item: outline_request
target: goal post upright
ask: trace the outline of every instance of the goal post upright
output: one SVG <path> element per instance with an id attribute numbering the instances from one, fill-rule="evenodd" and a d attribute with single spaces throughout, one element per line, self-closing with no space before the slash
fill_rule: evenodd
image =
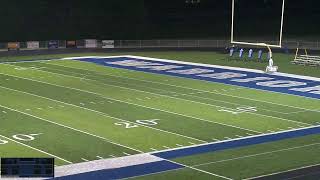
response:
<path id="1" fill-rule="evenodd" d="M 285 0 L 282 0 L 282 7 L 281 18 L 280 31 L 279 40 L 279 44 L 275 44 L 259 43 L 244 42 L 240 41 L 235 41 L 234 38 L 234 29 L 235 11 L 235 0 L 232 0 L 232 11 L 231 28 L 231 44 L 248 45 L 264 47 L 267 47 L 269 51 L 270 55 L 270 59 L 272 56 L 272 49 L 270 48 L 282 48 L 283 29 L 284 20 L 285 4 Z"/>

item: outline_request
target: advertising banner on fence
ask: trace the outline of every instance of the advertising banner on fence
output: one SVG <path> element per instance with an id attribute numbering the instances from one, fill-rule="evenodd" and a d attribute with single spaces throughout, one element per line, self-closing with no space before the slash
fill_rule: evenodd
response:
<path id="1" fill-rule="evenodd" d="M 20 48 L 20 43 L 18 42 L 8 42 L 7 46 L 9 51 L 12 50 L 19 50 Z"/>
<path id="2" fill-rule="evenodd" d="M 28 41 L 27 44 L 27 48 L 30 49 L 39 49 L 40 48 L 39 41 Z"/>
<path id="3" fill-rule="evenodd" d="M 66 42 L 66 47 L 69 48 L 77 48 L 76 43 L 76 41 L 72 40 L 70 40 Z"/>
<path id="4" fill-rule="evenodd" d="M 85 48 L 97 48 L 98 46 L 97 40 L 95 39 L 86 39 L 85 42 Z"/>
<path id="5" fill-rule="evenodd" d="M 59 48 L 59 41 L 55 40 L 52 40 L 48 41 L 48 48 L 51 49 L 55 49 Z"/>
<path id="6" fill-rule="evenodd" d="M 102 40 L 102 48 L 113 48 L 115 47 L 114 43 L 115 45 L 114 40 Z"/>

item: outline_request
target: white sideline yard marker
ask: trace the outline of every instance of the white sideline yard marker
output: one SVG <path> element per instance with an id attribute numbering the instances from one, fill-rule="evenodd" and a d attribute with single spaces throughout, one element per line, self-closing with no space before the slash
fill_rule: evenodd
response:
<path id="1" fill-rule="evenodd" d="M 283 104 L 267 101 L 254 99 L 246 97 L 237 96 L 233 95 L 220 93 L 216 90 L 206 91 L 208 90 L 197 89 L 189 87 L 171 84 L 164 83 L 160 82 L 152 81 L 147 80 L 121 76 L 117 76 L 113 74 L 105 73 L 98 73 L 98 74 L 115 77 L 140 81 L 145 82 L 156 84 L 160 84 L 175 87 L 192 90 L 194 90 L 206 92 L 211 94 L 215 94 L 244 99 L 253 101 L 266 103 L 276 105 L 294 108 L 303 110 L 316 112 L 320 112 L 320 110 L 310 109 Z M 221 66 L 204 64 L 196 63 L 185 62 L 177 61 L 162 59 L 150 58 L 139 56 L 126 56 L 129 57 L 138 58 L 146 60 L 154 60 L 166 62 L 170 62 L 186 64 L 190 65 L 201 65 L 205 67 L 222 67 L 227 68 L 223 66 Z M 72 68 L 81 70 L 92 71 L 87 69 L 77 67 L 71 67 L 59 64 L 55 64 L 55 65 L 63 67 Z M 246 70 L 250 72 L 255 72 L 257 71 L 250 69 L 236 68 L 234 69 L 241 70 Z M 244 88 L 233 85 L 229 85 L 240 89 L 244 89 Z M 104 57 L 107 58 L 111 58 L 109 57 Z M 181 77 L 177 77 L 175 78 L 179 78 Z M 226 67 L 229 68 L 231 67 Z M 289 76 L 284 76 L 287 77 Z M 320 80 L 319 78 L 318 81 Z M 282 94 L 284 93 L 279 93 Z"/>
<path id="2" fill-rule="evenodd" d="M 70 164 L 72 164 L 72 162 L 57 156 L 50 153 L 44 151 L 37 148 L 31 147 L 33 146 L 27 145 L 25 144 L 15 140 L 2 135 L 0 135 L 0 137 L 1 137 L 14 142 L 21 145 L 37 151 L 45 154 L 56 158 L 61 160 Z"/>
<path id="3" fill-rule="evenodd" d="M 250 136 L 254 136 L 254 134 L 249 133 L 245 133 Z"/>
<path id="4" fill-rule="evenodd" d="M 13 111 L 18 112 L 25 115 L 36 118 L 37 119 L 51 123 L 62 127 L 76 131 L 91 136 L 101 139 L 105 140 L 105 141 L 115 145 L 120 146 L 125 148 L 130 149 L 137 152 L 143 153 L 143 151 L 133 148 L 117 143 L 114 142 L 104 137 L 103 137 L 89 133 L 85 131 L 80 130 L 75 128 L 70 127 L 56 122 L 52 121 L 39 117 L 23 112 L 18 110 L 7 107 L 0 105 L 0 107 Z"/>
<path id="5" fill-rule="evenodd" d="M 81 158 L 81 160 L 88 162 L 90 161 L 84 158 Z"/>
<path id="6" fill-rule="evenodd" d="M 176 144 L 176 146 L 181 147 L 182 147 L 184 146 L 180 144 Z"/>
<path id="7" fill-rule="evenodd" d="M 225 139 L 229 139 L 227 140 L 233 139 L 229 137 L 225 137 Z"/>
<path id="8" fill-rule="evenodd" d="M 238 135 L 234 135 L 237 137 L 242 138 L 244 136 Z"/>
<path id="9" fill-rule="evenodd" d="M 104 158 L 100 156 L 95 156 L 100 159 L 104 159 Z"/>
<path id="10" fill-rule="evenodd" d="M 122 153 L 126 155 L 128 156 L 131 155 L 131 154 L 124 152 Z"/>
<path id="11" fill-rule="evenodd" d="M 196 144 L 192 142 L 191 142 L 188 143 L 194 145 Z"/>
<path id="12" fill-rule="evenodd" d="M 131 121 L 127 121 L 119 118 L 113 117 L 101 112 L 94 110 L 79 106 L 72 104 L 71 104 L 56 100 L 41 96 L 25 92 L 8 88 L 1 86 L 0 87 L 1 88 L 6 89 L 22 93 L 45 99 L 69 105 L 71 106 L 80 108 L 88 110 L 102 115 L 106 117 L 107 117 L 121 121 L 125 122 L 132 123 Z M 173 132 L 167 131 L 160 129 L 159 129 L 142 124 L 138 123 L 134 123 L 141 126 L 142 126 L 159 131 L 167 133 L 172 134 L 183 137 L 190 139 L 196 140 L 200 142 L 206 143 L 208 141 L 205 141 L 190 137 L 179 134 Z M 68 88 L 67 86 L 66 88 Z"/>
<path id="13" fill-rule="evenodd" d="M 116 158 L 118 156 L 112 155 L 108 155 L 111 157 Z"/>
<path id="14" fill-rule="evenodd" d="M 158 151 L 158 150 L 154 148 L 149 148 L 154 151 Z"/>
<path id="15" fill-rule="evenodd" d="M 219 139 L 213 138 L 211 139 L 215 141 L 221 141 Z"/>
<path id="16" fill-rule="evenodd" d="M 170 149 L 170 147 L 166 146 L 161 146 L 167 149 Z"/>

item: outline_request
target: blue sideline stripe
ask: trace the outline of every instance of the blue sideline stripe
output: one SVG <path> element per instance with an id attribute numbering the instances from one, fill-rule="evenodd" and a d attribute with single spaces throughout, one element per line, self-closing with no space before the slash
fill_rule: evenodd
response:
<path id="1" fill-rule="evenodd" d="M 299 88 L 311 87 L 320 85 L 320 82 L 311 80 L 301 79 L 290 77 L 279 76 L 270 74 L 264 74 L 252 72 L 219 68 L 201 66 L 181 64 L 177 63 L 173 63 L 158 61 L 149 61 L 142 59 L 133 58 L 125 57 L 112 57 L 110 58 L 90 58 L 76 59 L 79 61 L 91 62 L 100 65 L 131 70 L 146 72 L 174 76 L 195 79 L 221 83 L 238 86 L 251 88 L 261 90 L 265 90 L 274 92 L 278 92 L 287 94 L 291 94 L 300 96 L 313 98 L 320 99 L 320 94 L 301 92 L 289 90 L 291 88 L 285 88 L 269 87 L 256 85 L 257 82 L 251 82 L 243 83 L 232 81 L 229 79 L 215 79 L 206 77 L 202 77 L 195 75 L 187 75 L 169 72 L 167 71 L 160 71 L 142 68 L 123 66 L 111 64 L 108 64 L 108 62 L 122 61 L 127 60 L 134 60 L 139 61 L 159 63 L 165 65 L 169 65 L 184 66 L 175 70 L 182 70 L 194 68 L 198 68 L 212 70 L 216 71 L 214 73 L 231 72 L 245 74 L 248 76 L 241 78 L 234 78 L 237 79 L 244 79 L 258 77 L 262 77 L 260 76 L 274 78 L 274 80 L 280 80 L 295 81 L 307 83 L 307 85 L 303 86 L 299 86 Z"/>
<path id="2" fill-rule="evenodd" d="M 157 161 L 159 162 L 155 162 L 144 164 L 126 167 L 114 169 L 103 170 L 84 173 L 55 178 L 55 179 L 62 180 L 99 180 L 103 179 L 104 180 L 119 179 L 132 177 L 146 175 L 154 173 L 157 173 L 165 171 L 183 168 L 184 166 L 166 161 Z"/>
<path id="3" fill-rule="evenodd" d="M 284 132 L 275 134 L 271 134 L 262 136 L 252 137 L 232 141 L 228 141 L 219 143 L 214 143 L 205 145 L 186 148 L 162 152 L 153 154 L 155 156 L 157 156 L 165 159 L 169 159 L 187 156 L 204 153 L 213 152 L 217 151 L 230 149 L 259 144 L 271 142 L 288 139 L 293 138 L 301 137 L 309 135 L 318 134 L 320 134 L 320 126 L 310 128 L 297 130 L 296 131 Z"/>

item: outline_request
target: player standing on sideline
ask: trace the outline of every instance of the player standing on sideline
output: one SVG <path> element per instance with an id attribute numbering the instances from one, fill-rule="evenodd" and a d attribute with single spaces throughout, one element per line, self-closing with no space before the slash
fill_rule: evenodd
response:
<path id="1" fill-rule="evenodd" d="M 258 60 L 260 60 L 261 62 L 262 58 L 263 52 L 261 49 L 258 51 Z"/>
<path id="2" fill-rule="evenodd" d="M 243 50 L 244 52 L 243 48 L 241 48 L 239 54 L 239 58 L 242 59 L 243 55 Z"/>
<path id="3" fill-rule="evenodd" d="M 231 47 L 229 51 L 229 56 L 232 57 L 233 57 L 234 51 L 234 47 Z"/>
<path id="4" fill-rule="evenodd" d="M 251 48 L 249 51 L 248 58 L 251 59 L 252 59 L 253 55 L 253 50 Z"/>

